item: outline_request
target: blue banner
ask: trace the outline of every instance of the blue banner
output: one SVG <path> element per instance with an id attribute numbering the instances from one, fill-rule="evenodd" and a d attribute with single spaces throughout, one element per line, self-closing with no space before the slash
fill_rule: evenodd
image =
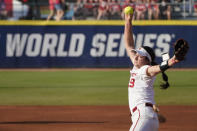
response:
<path id="1" fill-rule="evenodd" d="M 132 66 L 124 48 L 124 36 L 123 38 L 124 26 L 122 25 L 117 25 L 111 26 L 107 25 L 62 25 L 58 26 L 52 25 L 42 25 L 38 26 L 30 25 L 0 25 L 0 68 L 48 68 L 55 67 L 53 68 L 66 67 L 127 67 Z M 187 59 L 179 64 L 176 65 L 176 67 L 197 67 L 197 56 L 195 53 L 195 49 L 197 49 L 197 44 L 195 44 L 195 40 L 197 28 L 197 26 L 175 26 L 167 25 L 163 26 L 157 25 L 159 26 L 135 26 L 133 27 L 135 43 L 137 48 L 143 45 L 152 47 L 156 54 L 156 62 L 158 63 L 162 62 L 161 55 L 163 53 L 169 52 L 172 57 L 173 53 L 173 43 L 179 38 L 183 38 L 187 40 L 191 47 L 187 56 Z"/>

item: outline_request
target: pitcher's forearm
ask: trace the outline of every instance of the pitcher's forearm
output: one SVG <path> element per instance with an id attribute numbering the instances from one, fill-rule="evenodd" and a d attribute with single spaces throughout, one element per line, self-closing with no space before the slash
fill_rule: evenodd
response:
<path id="1" fill-rule="evenodd" d="M 177 63 L 180 62 L 176 60 L 174 56 L 167 61 L 167 65 L 166 65 L 163 67 L 160 66 L 162 65 L 157 65 L 149 67 L 147 71 L 147 74 L 150 76 L 154 76 L 161 72 L 162 72 L 162 69 L 164 71 L 171 67 Z"/>
<path id="2" fill-rule="evenodd" d="M 132 23 L 130 19 L 125 19 L 125 25 L 124 34 L 125 46 L 127 50 L 134 49 L 134 45 L 133 34 L 132 27 Z"/>

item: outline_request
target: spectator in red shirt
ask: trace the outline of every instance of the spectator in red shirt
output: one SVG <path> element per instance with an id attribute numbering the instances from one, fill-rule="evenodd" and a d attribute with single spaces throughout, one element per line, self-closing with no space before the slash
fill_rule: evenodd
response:
<path id="1" fill-rule="evenodd" d="M 195 1 L 194 6 L 195 17 L 196 15 L 197 17 L 197 1 Z"/>
<path id="2" fill-rule="evenodd" d="M 106 17 L 107 17 L 108 6 L 109 8 L 107 0 L 99 0 L 99 4 L 98 11 L 97 20 L 100 20 L 103 16 L 103 18 Z"/>
<path id="3" fill-rule="evenodd" d="M 121 19 L 121 9 L 120 2 L 117 0 L 110 0 L 112 1 L 108 1 L 110 2 L 109 5 L 110 19 Z"/>
<path id="4" fill-rule="evenodd" d="M 55 10 L 53 0 L 48 0 L 49 2 L 49 7 L 50 13 L 47 18 L 47 20 L 50 20 L 55 14 Z"/>
<path id="5" fill-rule="evenodd" d="M 159 4 L 157 0 L 147 0 L 148 6 L 148 19 L 151 20 L 152 18 L 157 19 L 159 19 Z"/>
<path id="6" fill-rule="evenodd" d="M 136 18 L 138 20 L 144 20 L 145 19 L 145 15 L 147 8 L 146 10 L 146 6 L 144 0 L 139 0 L 136 5 L 135 7 L 136 15 L 137 15 Z"/>
<path id="7" fill-rule="evenodd" d="M 83 9 L 84 16 L 85 18 L 89 16 L 92 17 L 96 17 L 95 4 L 93 0 L 84 0 L 84 4 Z"/>

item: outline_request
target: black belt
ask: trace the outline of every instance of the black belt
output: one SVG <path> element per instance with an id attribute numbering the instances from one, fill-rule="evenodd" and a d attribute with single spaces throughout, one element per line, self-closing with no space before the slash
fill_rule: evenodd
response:
<path id="1" fill-rule="evenodd" d="M 145 106 L 153 107 L 153 104 L 149 103 L 145 103 Z M 133 108 L 132 111 L 133 113 L 137 110 L 137 106 Z"/>

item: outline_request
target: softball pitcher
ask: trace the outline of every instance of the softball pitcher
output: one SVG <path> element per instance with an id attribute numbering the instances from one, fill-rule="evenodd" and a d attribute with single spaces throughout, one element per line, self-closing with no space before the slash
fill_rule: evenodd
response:
<path id="1" fill-rule="evenodd" d="M 159 73 L 162 73 L 163 79 L 165 82 L 162 86 L 161 84 L 162 89 L 166 89 L 169 87 L 168 78 L 166 74 L 163 72 L 166 70 L 170 67 L 184 59 L 185 56 L 189 48 L 189 47 L 186 41 L 182 39 L 180 39 L 176 42 L 177 44 L 177 49 L 175 45 L 175 53 L 173 57 L 169 58 L 165 57 L 163 63 L 162 61 L 161 65 L 157 65 L 154 61 L 155 57 L 155 54 L 152 48 L 146 46 L 140 47 L 142 48 L 136 49 L 134 48 L 134 44 L 132 28 L 132 17 L 133 17 L 132 13 L 125 13 L 125 27 L 124 31 L 125 47 L 132 63 L 134 65 L 130 72 L 130 78 L 128 88 L 129 108 L 130 108 L 132 124 L 130 131 L 157 131 L 159 127 L 159 124 L 157 114 L 154 107 L 155 103 L 154 98 L 154 94 L 153 85 L 155 80 L 155 76 Z M 184 45 L 182 46 L 179 45 Z"/>

